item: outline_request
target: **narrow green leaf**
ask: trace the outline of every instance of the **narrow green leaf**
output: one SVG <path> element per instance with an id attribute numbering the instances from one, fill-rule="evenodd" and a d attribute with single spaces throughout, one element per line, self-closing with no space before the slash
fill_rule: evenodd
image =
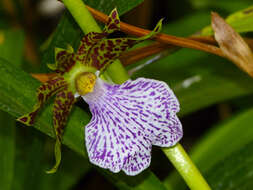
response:
<path id="1" fill-rule="evenodd" d="M 253 129 L 251 124 L 253 121 L 253 109 L 249 109 L 226 122 L 222 124 L 217 126 L 210 131 L 204 136 L 202 138 L 199 142 L 194 148 L 191 154 L 192 155 L 192 159 L 196 161 L 199 166 L 206 171 L 219 161 L 220 161 L 233 152 L 243 147 L 251 141 L 253 140 Z M 211 157 L 215 154 L 215 158 Z M 219 152 L 219 154 L 216 153 Z"/>
<path id="2" fill-rule="evenodd" d="M 204 136 L 201 139 L 198 143 L 193 149 L 190 154 L 192 159 L 201 170 L 205 174 L 210 168 L 214 167 L 217 163 L 221 161 L 233 152 L 243 148 L 247 144 L 253 140 L 253 130 L 252 125 L 253 119 L 252 114 L 253 116 L 253 109 L 250 109 L 231 119 L 213 128 Z M 168 189 L 172 189 L 176 187 L 181 187 L 185 186 L 182 182 L 181 177 L 175 172 L 165 180 L 166 187 L 171 187 Z M 242 164 L 238 162 L 238 165 Z"/>
<path id="3" fill-rule="evenodd" d="M 63 152 L 62 153 L 63 155 L 61 165 L 59 171 L 54 174 L 50 175 L 49 175 L 42 171 L 42 175 L 40 177 L 39 186 L 38 190 L 53 190 L 57 189 L 64 190 L 68 190 L 70 189 L 79 182 L 82 177 L 87 173 L 88 173 L 91 168 L 91 166 L 88 162 L 88 160 L 77 154 L 69 149 L 65 148 L 63 148 Z M 46 157 L 44 161 L 43 168 L 47 167 L 47 169 L 51 167 L 52 167 L 52 157 L 53 151 L 47 152 Z M 49 148 L 51 148 L 55 145 L 52 143 L 48 143 Z"/>
<path id="4" fill-rule="evenodd" d="M 245 0 L 241 1 L 235 0 L 221 0 L 223 1 L 217 0 L 190 0 L 190 2 L 194 8 L 199 10 L 200 9 L 216 10 L 218 9 L 223 10 L 227 12 L 234 12 L 240 9 L 242 9 L 246 7 L 251 5 L 252 3 L 252 1 L 250 0 Z"/>
<path id="5" fill-rule="evenodd" d="M 24 129 L 19 125 L 16 130 L 16 151 L 15 158 L 14 177 L 12 183 L 12 189 L 38 189 L 39 185 L 39 178 L 40 174 L 44 171 L 41 171 L 41 162 L 43 158 L 43 145 L 44 141 L 42 139 L 44 138 L 35 133 L 37 132 L 28 128 Z"/>
<path id="6" fill-rule="evenodd" d="M 0 155 L 1 153 L 0 162 L 0 189 L 4 189 L 8 190 L 12 188 L 14 177 L 15 158 L 16 144 L 15 146 L 16 141 L 15 137 L 16 129 L 16 123 L 15 118 L 11 116 L 4 111 L 0 111 Z M 23 52 L 24 40 L 24 35 L 22 31 L 18 30 L 15 31 L 11 30 L 0 30 L 0 57 L 5 59 L 12 63 L 13 65 L 20 66 Z M 13 55 L 15 52 L 15 56 Z"/>
<path id="7" fill-rule="evenodd" d="M 72 151 L 68 149 L 64 149 L 63 154 L 64 154 L 63 161 L 61 167 L 61 171 L 53 175 L 49 175 L 44 172 L 52 165 L 52 159 L 54 142 L 34 129 L 30 127 L 25 127 L 17 126 L 16 133 L 16 141 L 15 162 L 15 166 L 13 169 L 14 175 L 12 183 L 12 189 L 25 189 L 27 190 L 32 189 L 45 190 L 56 189 L 67 190 L 78 182 L 82 175 L 89 171 L 90 167 L 86 160 L 81 157 Z"/>
<path id="8" fill-rule="evenodd" d="M 11 190 L 11 187 L 14 176 L 14 172 L 15 152 L 15 120 L 8 114 L 2 111 L 0 111 L 0 160 L 0 189 L 9 190 Z"/>
<path id="9" fill-rule="evenodd" d="M 0 158 L 0 189 L 8 190 L 15 189 L 36 189 L 40 190 L 61 189 L 61 190 L 68 189 L 77 183 L 81 176 L 90 170 L 90 164 L 84 159 L 72 151 L 65 149 L 63 152 L 64 155 L 61 167 L 61 171 L 54 175 L 48 175 L 44 172 L 52 165 L 53 143 L 51 139 L 49 144 L 46 137 L 29 127 L 24 128 L 20 126 L 15 126 L 15 118 L 0 110 L 0 152 L 2 156 Z"/>
<path id="10" fill-rule="evenodd" d="M 208 172 L 207 177 L 207 178 L 213 189 L 218 190 L 222 190 L 226 189 L 233 190 L 247 190 L 252 189 L 253 183 L 253 153 L 252 149 L 253 143 L 252 141 L 251 143 L 244 147 L 241 147 L 241 149 L 228 156 L 222 161 L 218 163 Z"/>
<path id="11" fill-rule="evenodd" d="M 227 22 L 230 23 L 233 28 L 236 28 L 237 32 L 248 32 L 253 30 L 253 25 L 252 27 L 253 19 L 253 6 L 251 6 L 247 8 L 236 12 L 228 16 L 226 19 Z"/>

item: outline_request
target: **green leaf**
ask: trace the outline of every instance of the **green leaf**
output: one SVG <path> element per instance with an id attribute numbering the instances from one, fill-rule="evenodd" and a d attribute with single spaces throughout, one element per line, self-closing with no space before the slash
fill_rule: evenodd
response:
<path id="1" fill-rule="evenodd" d="M 12 184 L 14 177 L 15 157 L 16 145 L 16 124 L 15 119 L 6 112 L 0 111 L 0 149 L 1 153 L 0 162 L 0 188 L 8 190 L 12 188 Z M 14 30 L 0 30 L 0 57 L 5 59 L 9 61 L 15 65 L 20 66 L 23 52 L 24 40 L 24 35 L 22 31 L 18 30 L 12 31 Z M 13 55 L 15 52 L 15 56 Z"/>
<path id="2" fill-rule="evenodd" d="M 0 120 L 1 124 L 0 129 L 0 155 L 1 153 L 0 162 L 0 189 L 8 190 L 15 189 L 27 189 L 25 190 L 33 189 L 44 190 L 57 189 L 66 190 L 73 186 L 90 168 L 90 164 L 84 159 L 72 151 L 65 149 L 63 152 L 64 155 L 61 167 L 61 171 L 54 175 L 48 175 L 44 171 L 52 165 L 53 143 L 51 139 L 49 143 L 47 138 L 36 131 L 27 127 L 25 128 L 15 125 L 15 118 L 0 110 Z"/>
<path id="3" fill-rule="evenodd" d="M 0 188 L 8 190 L 12 188 L 12 184 L 14 177 L 15 158 L 16 144 L 16 123 L 14 118 L 4 111 L 0 111 L 0 149 L 1 153 L 0 162 Z M 0 57 L 5 59 L 9 61 L 14 65 L 20 66 L 23 52 L 24 40 L 24 35 L 22 31 L 18 30 L 12 31 L 14 30 L 0 30 Z M 13 55 L 15 52 L 15 56 Z"/>
<path id="4" fill-rule="evenodd" d="M 251 5 L 252 3 L 252 1 L 250 0 L 245 0 L 241 1 L 235 0 L 221 0 L 223 1 L 217 0 L 190 0 L 190 2 L 195 9 L 201 9 L 215 10 L 224 10 L 227 12 L 234 12 L 240 9 L 242 9 L 246 7 Z"/>
<path id="5" fill-rule="evenodd" d="M 250 109 L 230 119 L 226 122 L 217 126 L 209 131 L 205 136 L 203 136 L 199 142 L 194 148 L 191 153 L 192 157 L 203 170 L 207 170 L 214 165 L 236 150 L 240 149 L 253 140 L 253 131 L 251 123 L 253 122 L 253 109 Z M 215 158 L 211 157 L 215 154 Z M 219 152 L 219 154 L 215 153 Z"/>
<path id="6" fill-rule="evenodd" d="M 234 13 L 230 15 L 226 18 L 226 21 L 229 23 L 231 23 L 231 26 L 235 28 L 237 31 L 238 32 L 246 32 L 253 31 L 253 25 L 252 27 L 253 20 L 252 22 L 253 16 L 253 6 L 251 6 L 247 8 L 240 11 Z"/>
<path id="7" fill-rule="evenodd" d="M 231 25 L 235 30 L 236 32 L 240 33 L 244 32 L 248 32 L 253 31 L 253 6 L 251 6 L 247 8 L 234 13 L 230 15 L 225 19 L 227 23 Z M 207 26 L 201 31 L 201 35 L 213 35 L 213 31 L 211 27 L 212 26 Z"/>
<path id="8" fill-rule="evenodd" d="M 40 177 L 39 186 L 38 190 L 53 190 L 58 189 L 63 190 L 67 190 L 71 189 L 74 185 L 76 185 L 85 174 L 88 173 L 91 168 L 91 166 L 88 162 L 88 160 L 70 150 L 70 149 L 65 148 L 65 150 L 63 147 L 63 155 L 61 164 L 60 171 L 55 173 L 56 174 L 49 175 L 44 172 L 39 171 L 42 173 Z M 43 170 L 52 167 L 52 158 L 53 150 L 49 152 L 47 152 L 46 157 L 47 158 L 44 162 L 43 166 Z M 54 145 L 53 143 L 50 143 L 46 146 L 51 149 Z"/>
<path id="9" fill-rule="evenodd" d="M 193 148 L 190 155 L 193 161 L 204 174 L 211 168 L 213 168 L 217 163 L 221 161 L 233 152 L 234 152 L 242 148 L 247 144 L 253 140 L 253 130 L 252 125 L 253 119 L 252 114 L 253 116 L 253 110 L 252 108 L 238 115 L 239 116 L 234 117 L 223 123 L 213 128 L 203 136 Z M 183 188 L 186 185 L 183 185 L 181 177 L 175 172 L 165 180 L 165 184 L 172 189 L 179 186 Z M 239 166 L 242 163 L 238 163 Z"/>
<path id="10" fill-rule="evenodd" d="M 239 189 L 242 190 L 247 190 L 252 188 L 253 184 L 253 152 L 252 150 L 253 142 L 252 142 L 246 146 L 241 148 L 239 151 L 235 152 L 227 157 L 222 161 L 217 164 L 209 171 L 207 175 L 207 179 L 209 182 L 212 188 L 216 190 L 222 190 L 226 189 L 235 190 Z"/>
<path id="11" fill-rule="evenodd" d="M 22 130 L 21 126 L 17 126 L 16 133 L 15 159 L 14 176 L 12 183 L 12 189 L 28 189 L 28 190 L 33 188 L 37 189 L 39 186 L 40 174 L 44 172 L 43 170 L 41 171 L 42 167 L 41 164 L 43 157 L 43 146 L 44 142 L 42 137 L 40 135 L 36 134 L 36 131 L 27 128 Z"/>
<path id="12" fill-rule="evenodd" d="M 14 173 L 13 168 L 14 170 L 15 154 L 15 122 L 13 118 L 9 114 L 5 113 L 2 111 L 0 111 L 0 155 L 1 153 L 0 160 L 0 189 L 8 190 L 12 190 L 11 185 L 14 177 Z"/>
<path id="13" fill-rule="evenodd" d="M 0 186 L 1 189 L 8 189 L 6 185 L 8 182 L 9 189 L 27 189 L 25 190 L 34 189 L 42 190 L 59 189 L 68 189 L 74 185 L 85 173 L 89 171 L 90 166 L 85 159 L 69 150 L 65 149 L 64 154 L 65 156 L 62 163 L 61 171 L 54 175 L 48 175 L 44 171 L 52 165 L 53 142 L 34 129 L 27 127 L 15 126 L 15 121 L 16 120 L 5 112 L 5 119 L 7 119 L 4 124 L 14 123 L 14 125 L 12 126 L 3 125 L 4 131 L 1 127 L 1 136 L 0 141 L 9 138 L 6 132 L 10 133 L 14 128 L 14 133 L 12 139 L 13 149 L 10 149 L 14 152 L 12 155 L 8 154 L 10 151 L 7 140 L 1 150 L 1 159 L 5 159 L 5 162 L 1 162 L 5 168 L 1 168 L 1 174 L 5 174 L 0 180 L 3 180 Z M 5 171 L 6 166 L 10 166 L 6 162 L 13 162 L 12 167 Z M 12 174 L 11 180 L 5 179 Z M 4 135 L 2 132 L 5 131 Z"/>

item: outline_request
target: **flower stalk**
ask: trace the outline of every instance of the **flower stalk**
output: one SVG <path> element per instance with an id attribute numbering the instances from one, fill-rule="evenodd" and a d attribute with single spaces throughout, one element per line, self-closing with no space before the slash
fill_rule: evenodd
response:
<path id="1" fill-rule="evenodd" d="M 78 24 L 84 33 L 86 34 L 90 32 L 102 32 L 102 31 L 93 18 L 93 17 L 86 7 L 82 0 L 74 0 L 76 1 L 68 0 L 62 0 L 62 1 L 66 7 L 71 13 L 75 20 Z"/>
<path id="2" fill-rule="evenodd" d="M 187 153 L 185 151 L 183 147 L 178 143 L 173 147 L 167 148 L 162 148 L 162 149 L 164 153 L 174 166 L 183 178 L 190 189 L 195 190 L 209 190 L 211 189 L 197 168 L 191 160 Z"/>
<path id="3" fill-rule="evenodd" d="M 189 157 L 180 144 L 178 144 L 170 148 L 164 148 L 163 150 L 166 155 L 171 161 L 185 180 L 191 189 L 202 190 L 210 189 L 209 187 L 200 173 L 194 165 Z M 82 0 L 74 0 L 76 1 L 68 0 L 63 0 L 63 2 L 69 10 L 77 22 L 80 26 L 84 33 L 92 32 L 101 32 L 101 30 L 87 9 Z M 129 77 L 126 71 L 117 59 L 107 71 L 112 80 L 116 83 L 122 83 L 130 78 Z"/>

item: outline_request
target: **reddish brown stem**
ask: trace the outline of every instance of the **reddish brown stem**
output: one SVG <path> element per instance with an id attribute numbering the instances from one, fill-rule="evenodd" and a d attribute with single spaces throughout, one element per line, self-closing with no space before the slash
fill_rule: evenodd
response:
<path id="1" fill-rule="evenodd" d="M 154 42 L 154 43 L 143 47 L 137 48 L 133 50 L 126 52 L 119 57 L 119 58 L 124 66 L 126 66 L 136 62 L 145 58 L 163 51 L 167 49 L 175 49 L 175 46 L 172 46 L 158 42 Z"/>
<path id="2" fill-rule="evenodd" d="M 192 40 L 189 38 L 184 38 L 160 33 L 154 37 L 155 40 L 164 43 L 181 47 L 190 48 L 200 50 L 217 55 L 223 57 L 224 57 L 223 53 L 221 51 L 218 47 L 211 45 L 206 44 L 196 41 Z M 151 31 L 134 26 L 123 22 L 120 23 L 121 29 L 122 31 L 127 33 L 131 35 L 139 36 L 143 36 L 149 34 Z M 93 14 L 94 18 L 104 23 L 106 23 L 108 19 L 108 16 L 103 13 L 96 10 L 92 8 L 87 6 L 87 7 L 92 14 Z"/>
<path id="3" fill-rule="evenodd" d="M 171 45 L 170 46 L 166 44 L 158 42 L 153 42 L 155 43 L 146 46 L 134 49 L 124 53 L 125 54 L 121 55 L 119 59 L 121 60 L 122 64 L 126 66 L 136 62 L 145 58 L 156 54 L 162 51 L 167 50 L 168 50 L 172 51 L 177 49 L 179 48 Z M 203 42 L 216 45 L 217 44 L 213 37 L 209 36 L 211 37 L 203 37 L 197 38 L 197 40 L 201 40 Z M 249 38 L 243 38 L 252 50 L 253 52 L 253 40 Z M 195 39 L 195 37 L 190 37 L 193 39 Z"/>
<path id="4" fill-rule="evenodd" d="M 213 45 L 217 45 L 217 43 L 213 36 L 193 36 L 189 37 L 190 39 L 201 42 Z M 245 42 L 246 42 L 249 46 L 253 51 L 253 39 L 249 38 L 243 38 Z"/>

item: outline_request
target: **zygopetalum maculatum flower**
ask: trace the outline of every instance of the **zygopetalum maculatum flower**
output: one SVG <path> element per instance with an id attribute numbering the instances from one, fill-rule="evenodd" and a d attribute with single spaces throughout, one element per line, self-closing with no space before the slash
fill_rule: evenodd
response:
<path id="1" fill-rule="evenodd" d="M 52 173 L 56 171 L 61 161 L 61 145 L 64 127 L 66 124 L 68 116 L 75 101 L 76 97 L 81 96 L 89 105 L 92 116 L 90 123 L 85 126 L 85 138 L 87 151 L 91 162 L 101 167 L 109 169 L 114 172 L 118 172 L 122 170 L 129 175 L 135 175 L 149 166 L 151 159 L 151 149 L 152 145 L 164 147 L 172 146 L 178 142 L 182 136 L 182 129 L 181 124 L 176 114 L 179 110 L 179 104 L 174 94 L 165 83 L 156 80 L 141 78 L 133 81 L 129 80 L 121 85 L 114 84 L 110 84 L 101 79 L 100 76 L 108 65 L 109 65 L 124 52 L 136 44 L 151 37 L 159 32 L 161 28 L 162 22 L 160 21 L 152 32 L 146 36 L 139 38 L 117 38 L 109 39 L 107 35 L 120 30 L 120 21 L 116 9 L 111 12 L 108 22 L 101 33 L 91 32 L 84 36 L 76 53 L 75 54 L 71 47 L 64 49 L 57 48 L 55 54 L 56 64 L 48 66 L 57 73 L 57 76 L 40 86 L 37 90 L 37 98 L 38 102 L 34 107 L 33 111 L 17 119 L 27 125 L 33 125 L 37 114 L 42 105 L 51 97 L 55 95 L 53 110 L 53 124 L 56 136 L 55 152 L 56 164 L 48 173 Z"/>

